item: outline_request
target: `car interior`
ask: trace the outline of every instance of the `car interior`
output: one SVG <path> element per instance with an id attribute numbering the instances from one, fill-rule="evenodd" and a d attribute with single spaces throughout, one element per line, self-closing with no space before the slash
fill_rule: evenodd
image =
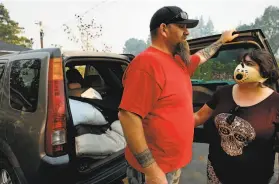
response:
<path id="1" fill-rule="evenodd" d="M 126 143 L 121 125 L 118 119 L 118 107 L 120 103 L 122 92 L 122 85 L 121 80 L 126 64 L 118 62 L 102 61 L 96 61 L 88 60 L 86 61 L 74 60 L 67 63 L 65 69 L 68 99 L 75 131 L 75 147 L 76 155 L 79 161 L 79 165 L 78 170 L 82 173 L 86 173 L 104 160 L 124 150 Z"/>

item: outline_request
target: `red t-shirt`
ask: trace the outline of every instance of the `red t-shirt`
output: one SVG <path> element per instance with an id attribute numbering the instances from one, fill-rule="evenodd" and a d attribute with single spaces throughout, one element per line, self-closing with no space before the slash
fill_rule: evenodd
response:
<path id="1" fill-rule="evenodd" d="M 191 55 L 191 64 L 187 67 L 183 62 L 179 56 L 175 56 L 175 61 L 172 56 L 152 47 L 150 47 L 138 55 L 129 65 L 123 77 L 124 90 L 121 103 L 119 108 L 138 114 L 142 119 L 145 136 L 148 146 L 151 151 L 154 158 L 161 169 L 166 173 L 183 167 L 188 164 L 192 157 L 192 147 L 194 128 L 194 121 L 192 101 L 192 87 L 190 77 L 197 67 L 200 61 L 200 57 L 196 55 Z M 126 147 L 125 154 L 126 159 L 132 167 L 142 172 L 142 169 L 128 147 Z"/>

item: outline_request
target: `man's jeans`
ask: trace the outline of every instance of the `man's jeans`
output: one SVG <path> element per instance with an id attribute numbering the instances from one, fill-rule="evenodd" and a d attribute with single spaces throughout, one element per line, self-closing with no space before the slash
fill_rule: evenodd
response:
<path id="1" fill-rule="evenodd" d="M 143 173 L 139 172 L 130 166 L 128 164 L 127 170 L 127 174 L 128 184 L 145 184 L 145 178 Z M 174 171 L 166 174 L 166 179 L 167 177 L 168 184 L 178 184 L 179 182 L 180 177 L 181 173 L 181 169 Z"/>

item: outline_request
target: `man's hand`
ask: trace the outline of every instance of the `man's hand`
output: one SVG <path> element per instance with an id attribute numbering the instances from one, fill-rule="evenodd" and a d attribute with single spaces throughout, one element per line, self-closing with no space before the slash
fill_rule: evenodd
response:
<path id="1" fill-rule="evenodd" d="M 168 182 L 166 178 L 166 174 L 160 169 L 156 163 L 153 163 L 150 167 L 146 168 L 145 176 L 145 180 L 146 184 L 168 184 Z"/>
<path id="2" fill-rule="evenodd" d="M 144 171 L 146 182 L 148 184 L 167 184 L 166 176 L 156 163 L 152 156 L 152 155 L 149 149 L 146 149 L 146 150 L 140 153 L 134 155 L 139 163 L 143 168 L 143 173 Z"/>
<path id="3" fill-rule="evenodd" d="M 233 32 L 237 32 L 236 31 L 235 29 L 232 30 L 224 31 L 221 36 L 220 39 L 219 39 L 222 44 L 226 43 L 227 42 L 231 41 L 240 35 L 238 34 L 234 34 L 233 36 Z"/>

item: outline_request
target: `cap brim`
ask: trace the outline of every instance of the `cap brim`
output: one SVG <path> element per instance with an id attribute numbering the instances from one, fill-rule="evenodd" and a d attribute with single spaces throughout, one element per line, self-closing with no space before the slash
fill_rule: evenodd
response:
<path id="1" fill-rule="evenodd" d="M 188 19 L 186 20 L 180 21 L 176 21 L 172 23 L 182 24 L 186 24 L 187 26 L 187 28 L 193 28 L 197 26 L 199 22 L 199 20 Z"/>

